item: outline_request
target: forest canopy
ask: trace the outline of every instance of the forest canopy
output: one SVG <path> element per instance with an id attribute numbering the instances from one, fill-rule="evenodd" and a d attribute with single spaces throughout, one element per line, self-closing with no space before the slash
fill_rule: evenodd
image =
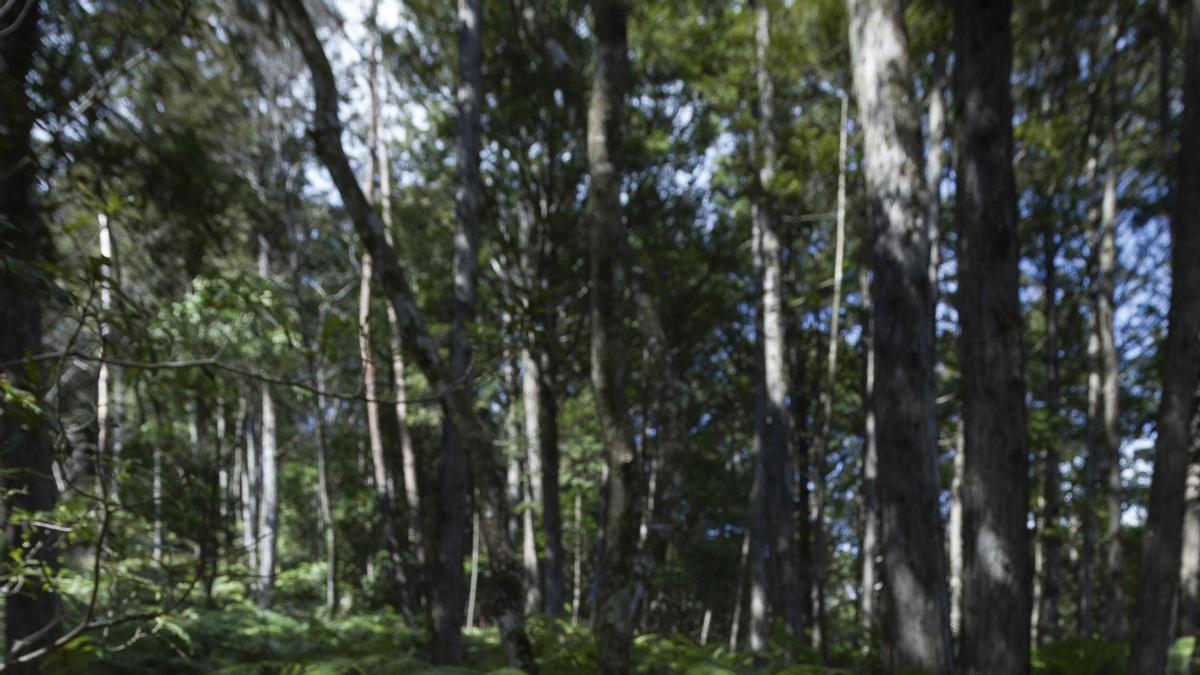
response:
<path id="1" fill-rule="evenodd" d="M 1200 0 L 1027 1 L 999 0 L 87 0 L 0 0 L 0 585 L 4 673 L 1126 673 L 1187 673 L 1200 663 L 1200 115 Z"/>

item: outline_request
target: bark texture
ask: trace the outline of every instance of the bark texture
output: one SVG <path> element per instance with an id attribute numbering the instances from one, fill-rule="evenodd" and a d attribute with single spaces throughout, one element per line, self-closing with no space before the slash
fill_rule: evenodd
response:
<path id="1" fill-rule="evenodd" d="M 1019 251 L 1014 173 L 1010 73 L 1012 56 L 1010 0 L 957 0 L 955 6 L 956 102 L 956 222 L 959 233 L 959 302 L 965 457 L 963 499 L 964 564 L 962 650 L 964 670 L 969 673 L 1021 673 L 1029 671 L 1031 599 L 1030 539 L 1026 522 L 1030 503 L 1022 351 L 1022 319 L 1019 298 Z"/>
<path id="2" fill-rule="evenodd" d="M 504 494 L 504 468 L 493 437 L 476 412 L 473 393 L 459 385 L 437 349 L 437 343 L 427 329 L 417 307 L 404 268 L 389 247 L 380 222 L 357 183 L 341 142 L 336 79 L 302 0 L 272 0 L 285 19 L 292 36 L 311 72 L 316 102 L 312 133 L 318 155 L 330 174 L 366 250 L 371 252 L 382 287 L 396 314 L 407 355 L 421 369 L 440 398 L 445 415 L 452 420 L 457 434 L 471 454 L 481 513 L 481 530 L 488 549 L 492 615 L 498 623 L 509 663 L 534 674 L 537 670 L 521 615 L 521 585 L 516 556 L 506 528 L 510 509 Z M 457 574 L 461 576 L 461 558 Z"/>
<path id="3" fill-rule="evenodd" d="M 932 331 L 932 291 L 929 280 L 928 201 L 923 165 L 920 119 L 913 92 L 901 3 L 897 0 L 849 0 L 849 26 L 854 83 L 864 135 L 863 167 L 867 186 L 873 264 L 872 299 L 874 303 L 873 334 L 876 357 L 876 384 L 887 396 L 876 396 L 874 404 L 878 434 L 878 492 L 885 577 L 885 613 L 882 648 L 883 665 L 890 673 L 913 669 L 937 673 L 951 672 L 951 649 L 942 529 L 938 509 Z"/>
<path id="4" fill-rule="evenodd" d="M 1197 386 L 1200 382 L 1200 264 L 1200 223 L 1195 221 L 1200 210 L 1200 0 L 1191 0 L 1184 92 L 1184 106 L 1171 227 L 1172 241 L 1172 285 L 1163 376 L 1163 390 L 1158 419 L 1153 476 L 1143 549 L 1142 575 L 1136 600 L 1129 669 L 1131 675 L 1148 675 L 1164 672 L 1170 639 L 1169 622 L 1178 584 L 1190 426 L 1195 411 Z"/>

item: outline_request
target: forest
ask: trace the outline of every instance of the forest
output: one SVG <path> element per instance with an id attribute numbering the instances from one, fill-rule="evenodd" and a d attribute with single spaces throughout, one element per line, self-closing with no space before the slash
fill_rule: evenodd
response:
<path id="1" fill-rule="evenodd" d="M 0 0 L 0 587 L 4 673 L 536 674 L 928 673 L 933 675 L 1180 674 L 1200 671 L 1200 50 L 1199 0 Z"/>

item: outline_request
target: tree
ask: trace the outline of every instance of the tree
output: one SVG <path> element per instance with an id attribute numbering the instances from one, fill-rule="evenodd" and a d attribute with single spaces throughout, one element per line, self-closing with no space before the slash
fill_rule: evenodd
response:
<path id="1" fill-rule="evenodd" d="M 0 461 L 4 468 L 4 537 L 7 542 L 22 542 L 19 554 L 5 561 L 4 577 L 23 581 L 5 596 L 5 631 L 6 661 L 14 673 L 40 673 L 40 660 L 14 661 L 43 647 L 58 635 L 59 598 L 43 577 L 53 574 L 57 566 L 57 534 L 35 524 L 40 516 L 54 507 L 55 491 L 51 475 L 52 447 L 38 403 L 48 382 L 41 370 L 21 365 L 21 359 L 42 352 L 42 303 L 49 295 L 51 282 L 39 266 L 50 258 L 52 238 L 33 200 L 38 165 L 32 153 L 31 132 L 37 117 L 28 92 L 35 54 L 39 47 L 41 2 L 25 3 L 26 14 L 16 19 L 24 25 L 0 35 L 0 162 L 5 168 L 0 183 L 0 251 L 5 261 L 0 274 L 0 363 L 5 363 L 0 379 L 5 390 L 0 425 Z M 10 19 L 6 12 L 0 12 L 6 24 Z"/>
<path id="2" fill-rule="evenodd" d="M 310 70 L 315 94 L 313 137 L 317 152 L 344 201 L 356 231 L 376 263 L 380 264 L 379 279 L 396 313 L 410 354 L 437 392 L 446 415 L 450 418 L 456 433 L 472 458 L 480 497 L 484 537 L 491 557 L 490 580 L 493 585 L 493 605 L 509 662 L 530 672 L 536 672 L 530 644 L 524 629 L 521 612 L 521 588 L 516 558 L 507 532 L 508 506 L 504 495 L 503 470 L 490 435 L 476 413 L 472 394 L 459 385 L 443 361 L 415 303 L 404 269 L 387 244 L 379 220 L 371 210 L 353 174 L 341 143 L 336 81 L 307 11 L 299 0 L 276 0 L 274 4 L 286 20 L 291 34 Z"/>
<path id="3" fill-rule="evenodd" d="M 963 530 L 964 534 L 963 663 L 968 673 L 1025 672 L 1029 670 L 1031 581 L 1029 535 L 1026 524 L 1029 501 L 1029 489 L 1021 315 L 1019 296 L 1017 213 L 1013 165 L 1012 102 L 1009 77 L 1011 66 L 1011 3 L 1006 0 L 955 3 L 956 213 L 958 241 L 960 337 L 964 431 Z"/>
<path id="4" fill-rule="evenodd" d="M 1183 117 L 1181 124 L 1181 140 L 1173 188 L 1173 210 L 1171 216 L 1171 296 L 1162 375 L 1163 389 L 1158 416 L 1153 475 L 1142 558 L 1142 573 L 1137 595 L 1128 670 L 1135 675 L 1164 672 L 1170 637 L 1169 619 L 1178 589 L 1185 488 L 1192 418 L 1195 414 L 1196 391 L 1200 381 L 1200 267 L 1193 262 L 1200 258 L 1200 228 L 1193 222 L 1200 207 L 1200 55 L 1200 0 L 1191 0 L 1186 50 Z"/>
<path id="5" fill-rule="evenodd" d="M 893 0 L 851 0 L 848 4 L 854 86 L 863 127 L 863 169 L 867 187 L 872 257 L 871 298 L 874 310 L 871 326 L 876 372 L 874 405 L 878 452 L 876 482 L 884 565 L 885 620 L 882 653 L 887 670 L 921 669 L 935 673 L 950 673 L 952 658 L 937 485 L 932 333 L 930 316 L 933 310 L 928 267 L 929 256 L 927 188 L 924 177 L 919 113 L 914 98 L 901 5 Z"/>
<path id="6" fill-rule="evenodd" d="M 621 151 L 629 73 L 626 28 L 628 10 L 623 0 L 596 0 L 593 4 L 595 44 L 595 71 L 588 114 L 588 162 L 591 181 L 586 213 L 590 244 L 591 344 L 592 382 L 608 471 L 603 557 L 603 574 L 598 591 L 599 612 L 596 623 L 599 672 L 620 674 L 629 670 L 634 615 L 642 590 L 632 568 L 637 547 L 641 481 L 626 401 L 624 292 L 627 277 L 623 256 L 627 244 L 620 199 L 622 174 Z"/>

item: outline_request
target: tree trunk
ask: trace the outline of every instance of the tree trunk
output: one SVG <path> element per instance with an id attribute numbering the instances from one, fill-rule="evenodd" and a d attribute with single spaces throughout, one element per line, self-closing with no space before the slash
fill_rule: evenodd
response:
<path id="1" fill-rule="evenodd" d="M 482 21 L 481 0 L 458 0 L 459 76 L 457 96 L 458 130 L 458 187 L 456 198 L 453 274 L 454 282 L 450 339 L 449 375 L 454 386 L 461 387 L 473 401 L 474 389 L 469 370 L 472 354 L 467 323 L 474 321 L 477 271 L 479 218 L 481 191 L 479 164 L 481 89 L 481 37 Z M 463 534 L 466 516 L 467 459 L 461 429 L 452 417 L 446 416 L 443 434 L 443 456 L 439 471 L 439 524 L 438 561 L 433 590 L 433 654 L 435 664 L 456 664 L 462 661 L 462 582 Z"/>
<path id="2" fill-rule="evenodd" d="M 257 588 L 257 582 L 253 579 L 258 569 L 258 522 L 260 486 L 261 480 L 252 406 L 245 404 L 243 398 L 243 404 L 238 407 L 243 409 L 242 422 L 245 432 L 244 461 L 240 479 L 241 498 L 242 538 L 243 547 L 246 552 L 251 578 L 251 589 Z M 162 526 L 161 515 L 162 475 L 161 454 L 156 445 L 154 457 L 155 502 L 156 506 L 155 539 L 156 565 L 162 567 Z"/>
<path id="3" fill-rule="evenodd" d="M 317 446 L 317 487 L 320 525 L 326 554 L 326 612 L 332 618 L 338 610 L 339 601 L 337 581 L 337 542 L 327 464 L 330 455 L 327 411 L 328 403 L 325 391 L 325 375 L 323 366 L 317 364 L 314 368 L 315 383 L 318 390 L 316 418 Z M 319 321 L 317 325 L 322 325 L 324 321 Z"/>
<path id="4" fill-rule="evenodd" d="M 111 372 L 106 359 L 112 356 L 110 316 L 112 311 L 112 299 L 115 273 L 113 240 L 108 216 L 102 212 L 98 215 L 100 256 L 106 261 L 100 266 L 100 298 L 101 312 L 98 319 L 101 344 L 97 383 L 97 477 L 100 487 L 100 494 L 107 499 L 119 500 L 119 491 L 117 481 L 120 472 L 115 461 L 121 450 L 120 427 L 118 420 L 120 397 L 120 378 L 114 367 Z"/>
<path id="5" fill-rule="evenodd" d="M 1200 224 L 1195 221 L 1200 209 L 1200 0 L 1192 0 L 1187 46 L 1184 109 L 1171 223 L 1172 243 L 1172 283 L 1163 375 L 1163 389 L 1159 412 L 1153 474 L 1143 549 L 1142 577 L 1137 596 L 1135 621 L 1129 666 L 1131 675 L 1146 675 L 1163 672 L 1169 644 L 1169 618 L 1177 590 L 1183 518 L 1186 467 L 1188 463 L 1190 424 L 1194 415 L 1197 386 L 1200 382 L 1200 264 Z"/>
<path id="6" fill-rule="evenodd" d="M 1058 625 L 1059 619 L 1060 573 L 1062 540 L 1060 519 L 1061 445 L 1063 440 L 1059 432 L 1061 403 L 1060 394 L 1058 351 L 1057 258 L 1059 245 L 1053 222 L 1048 222 L 1043 232 L 1044 321 L 1046 328 L 1044 354 L 1047 376 L 1044 403 L 1050 431 L 1049 438 L 1043 454 L 1042 504 L 1039 527 L 1039 567 L 1035 581 L 1037 585 L 1034 626 L 1037 644 L 1056 641 L 1059 637 Z"/>
<path id="7" fill-rule="evenodd" d="M 1183 525 L 1180 573 L 1180 595 L 1177 614 L 1178 626 L 1176 633 L 1177 637 L 1195 637 L 1200 626 L 1198 622 L 1200 610 L 1200 465 L 1193 461 L 1189 463 L 1185 491 L 1185 513 Z M 1193 458 L 1195 454 L 1198 436 L 1195 430 L 1200 418 L 1193 425 Z"/>
<path id="8" fill-rule="evenodd" d="M 479 517 L 477 512 L 472 514 L 472 529 L 470 563 L 470 574 L 465 627 L 474 627 L 475 621 L 479 560 Z"/>
<path id="9" fill-rule="evenodd" d="M 803 636 L 804 620 L 795 546 L 793 475 L 788 410 L 788 384 L 785 342 L 785 304 L 783 284 L 782 245 L 774 194 L 779 151 L 774 125 L 775 103 L 774 85 L 768 67 L 771 44 L 770 28 L 771 16 L 767 2 L 759 2 L 756 9 L 756 80 L 758 95 L 758 127 L 760 158 L 758 186 L 760 192 L 755 211 L 755 221 L 761 240 L 762 272 L 761 276 L 763 351 L 763 377 L 766 399 L 764 437 L 762 458 L 766 465 L 770 556 L 780 585 L 773 592 L 782 604 L 786 630 L 791 636 Z M 815 503 L 821 503 L 824 487 L 823 477 L 814 475 L 818 497 Z M 821 553 L 817 550 L 812 560 L 821 560 Z"/>
<path id="10" fill-rule="evenodd" d="M 1030 539 L 1027 527 L 1029 487 L 1022 351 L 1023 326 L 1019 298 L 1019 247 L 1013 167 L 1012 104 L 1009 75 L 1011 67 L 1011 0 L 957 0 L 955 7 L 956 101 L 956 222 L 959 233 L 959 300 L 965 454 L 963 494 L 964 568 L 963 664 L 968 673 L 1020 673 L 1029 671 L 1031 599 Z"/>
<path id="11" fill-rule="evenodd" d="M 574 501 L 574 515 L 575 546 L 573 552 L 573 593 L 571 607 L 571 623 L 574 627 L 578 622 L 582 593 L 582 561 L 584 549 L 584 533 L 582 523 L 582 499 L 580 491 L 576 490 Z"/>
<path id="12" fill-rule="evenodd" d="M 1099 365 L 1099 343 L 1094 312 L 1088 317 L 1088 331 L 1087 356 L 1089 371 L 1087 379 L 1087 453 L 1084 464 L 1082 517 L 1077 607 L 1077 634 L 1081 637 L 1091 637 L 1093 633 L 1093 616 L 1095 609 L 1095 561 L 1097 537 L 1097 510 L 1099 493 L 1100 433 L 1100 418 L 1101 394 Z"/>
<path id="13" fill-rule="evenodd" d="M 838 346 L 840 342 L 840 321 L 846 206 L 846 161 L 848 100 L 844 93 L 841 98 L 841 109 L 839 133 L 839 169 L 835 229 L 833 287 L 825 379 L 825 386 L 820 396 L 821 418 L 819 430 L 813 444 L 817 469 L 813 531 L 813 560 L 812 579 L 815 601 L 815 621 L 812 633 L 813 645 L 819 652 L 823 663 L 828 662 L 829 652 L 825 596 L 825 575 L 827 556 L 824 541 L 825 482 L 827 447 L 830 438 L 833 410 L 833 401 L 836 385 Z"/>
<path id="14" fill-rule="evenodd" d="M 410 605 L 425 604 L 426 589 L 423 579 L 427 560 L 418 474 L 418 463 L 408 420 L 406 369 L 403 353 L 402 337 L 394 307 L 390 303 L 385 306 L 389 330 L 389 347 L 395 400 L 394 409 L 401 452 L 402 478 L 407 516 L 407 541 L 415 556 L 416 562 L 413 578 L 408 579 Z M 393 250 L 393 221 L 389 148 L 382 122 L 382 102 L 387 83 L 379 75 L 380 59 L 378 52 L 379 35 L 378 18 L 378 0 L 371 11 L 376 22 L 372 35 L 373 48 L 370 61 L 371 137 L 374 146 L 370 163 L 378 177 L 378 196 L 385 240 L 389 250 Z M 395 509 L 394 486 L 389 491 L 393 514 Z M 398 530 L 395 536 L 399 542 Z M 371 189 L 368 181 L 367 192 Z"/>
<path id="15" fill-rule="evenodd" d="M 750 545 L 750 534 L 748 530 L 743 537 L 734 602 L 732 610 L 730 627 L 729 648 L 730 653 L 736 653 L 739 645 L 739 630 L 741 621 L 743 594 L 746 584 L 746 575 Z"/>
<path id="16" fill-rule="evenodd" d="M 260 444 L 261 492 L 257 531 L 258 559 L 256 603 L 261 608 L 269 607 L 275 576 L 275 563 L 277 543 L 278 509 L 277 426 L 273 399 L 269 383 L 263 381 L 260 385 L 261 395 L 261 440 Z M 260 278 L 267 279 L 270 275 L 269 246 L 264 236 L 259 235 L 258 242 L 259 247 L 258 270 Z"/>
<path id="17" fill-rule="evenodd" d="M 640 467 L 633 442 L 626 400 L 624 287 L 626 234 L 621 215 L 621 149 L 624 123 L 624 104 L 629 74 L 626 34 L 627 9 L 624 0 L 594 0 L 596 65 L 588 114 L 588 158 L 590 182 L 586 211 L 590 245 L 591 317 L 591 376 L 608 471 L 602 574 L 597 601 L 600 605 L 596 628 L 599 673 L 624 673 L 629 671 L 634 614 L 643 592 L 632 567 L 637 548 L 640 499 Z"/>
<path id="18" fill-rule="evenodd" d="M 520 579 L 516 557 L 506 527 L 509 508 L 504 495 L 504 470 L 491 435 L 475 410 L 475 395 L 445 363 L 418 310 L 404 269 L 388 245 L 382 227 L 357 183 L 341 142 L 336 82 L 331 67 L 305 7 L 300 0 L 272 0 L 289 25 L 289 29 L 310 70 L 316 100 L 312 133 L 319 157 L 328 170 L 366 250 L 371 253 L 388 300 L 395 310 L 406 350 L 440 397 L 444 414 L 452 421 L 457 435 L 471 455 L 478 492 L 482 534 L 488 549 L 494 610 L 509 663 L 533 674 L 537 669 L 521 615 Z M 453 647 L 461 645 L 460 630 L 451 628 L 461 626 L 461 565 L 462 528 L 458 528 L 458 565 L 448 576 L 460 594 L 450 598 L 443 592 L 430 602 L 436 625 L 442 626 L 442 635 L 450 634 L 450 650 L 439 648 L 440 653 L 460 654 Z M 478 185 L 478 153 L 463 152 L 464 180 L 467 185 Z M 477 35 L 479 28 L 478 11 L 474 12 L 475 20 L 465 21 Z M 460 492 L 465 491 L 465 484 L 458 484 Z"/>
<path id="19" fill-rule="evenodd" d="M 938 502 L 934 385 L 935 347 L 931 338 L 932 290 L 929 283 L 928 200 L 924 175 L 919 113 L 915 104 L 901 4 L 898 0 L 849 0 L 849 27 L 854 83 L 864 130 L 863 164 L 867 187 L 874 274 L 872 280 L 873 326 L 878 391 L 888 393 L 873 400 L 878 432 L 878 495 L 883 548 L 885 612 L 882 651 L 885 668 L 892 672 L 913 669 L 947 674 L 952 668 L 943 540 Z"/>
<path id="20" fill-rule="evenodd" d="M 952 468 L 949 523 L 949 577 L 951 630 L 955 636 L 961 636 L 963 625 L 963 580 L 964 558 L 963 503 L 963 487 L 965 471 L 965 431 L 961 416 L 957 425 L 955 443 L 955 452 Z"/>
<path id="21" fill-rule="evenodd" d="M 759 282 L 754 345 L 754 409 L 753 470 L 748 509 L 748 523 L 750 590 L 749 607 L 750 611 L 748 645 L 757 665 L 763 665 L 764 652 L 769 636 L 770 623 L 768 598 L 771 591 L 771 578 L 769 566 L 772 556 L 770 487 L 768 478 L 770 470 L 766 447 L 767 403 L 764 369 L 764 320 L 762 284 L 763 270 L 762 232 L 757 214 L 758 206 L 753 206 L 755 224 L 752 230 L 752 246 L 755 274 Z"/>
<path id="22" fill-rule="evenodd" d="M 1093 302 L 1099 350 L 1100 397 L 1101 405 L 1100 427 L 1105 483 L 1106 513 L 1105 544 L 1105 592 L 1103 634 L 1106 640 L 1119 641 L 1126 638 L 1125 598 L 1123 576 L 1123 547 L 1121 539 L 1122 488 L 1118 402 L 1119 391 L 1117 347 L 1115 341 L 1115 325 L 1116 223 L 1117 213 L 1114 119 L 1112 119 L 1105 143 L 1107 156 L 1100 228 L 1096 241 L 1096 277 L 1093 292 Z"/>
<path id="23" fill-rule="evenodd" d="M 874 335 L 871 317 L 874 311 L 866 265 L 860 268 L 859 280 L 863 314 L 863 348 L 865 352 L 865 371 L 862 407 L 864 414 L 864 424 L 862 446 L 862 508 L 863 530 L 860 555 L 862 568 L 861 577 L 860 625 L 864 635 L 875 635 L 879 629 L 877 603 L 881 575 L 879 506 L 878 501 L 878 452 L 876 439 L 875 396 L 875 358 Z"/>
<path id="24" fill-rule="evenodd" d="M 50 258 L 53 241 L 34 204 L 34 186 L 39 164 L 32 159 L 31 131 L 34 119 L 27 87 L 40 40 L 39 21 L 41 2 L 26 3 L 27 11 L 22 29 L 0 37 L 0 161 L 5 177 L 0 183 L 0 221 L 7 222 L 0 252 L 6 260 L 0 271 L 0 362 L 16 361 L 42 351 L 42 309 L 47 292 L 36 266 Z M 41 416 L 19 408 L 13 397 L 7 397 L 0 419 L 0 463 L 4 468 L 4 542 L 17 542 L 29 536 L 27 564 L 45 563 L 51 571 L 57 567 L 57 549 L 54 536 L 41 528 L 29 529 L 9 519 L 15 509 L 36 512 L 52 510 L 56 498 L 51 474 L 52 446 Z M 5 642 L 10 671 L 25 675 L 40 672 L 40 658 L 22 664 L 10 663 L 20 653 L 37 649 L 57 637 L 58 596 L 38 579 L 28 579 L 19 589 L 5 595 Z M 38 401 L 49 382 L 40 382 L 33 368 L 17 365 L 4 368 L 0 376 L 16 388 L 31 392 Z M 6 563 L 5 575 L 15 571 Z M 30 279 L 38 279 L 37 287 L 31 287 Z"/>

